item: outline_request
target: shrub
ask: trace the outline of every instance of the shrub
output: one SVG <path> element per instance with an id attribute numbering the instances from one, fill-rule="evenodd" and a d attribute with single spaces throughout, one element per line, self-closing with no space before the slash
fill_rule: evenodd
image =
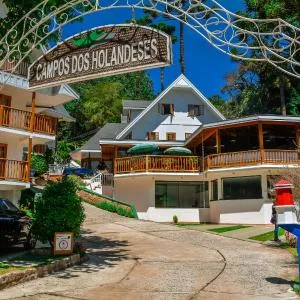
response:
<path id="1" fill-rule="evenodd" d="M 35 211 L 33 217 L 33 225 L 32 230 L 34 235 L 43 242 L 49 241 L 52 246 L 52 243 L 55 232 L 74 232 L 75 237 L 79 235 L 81 226 L 85 217 L 81 199 L 76 193 L 76 185 L 73 181 L 66 177 L 60 181 L 48 183 L 42 193 L 43 194 L 37 194 L 35 201 Z"/>
<path id="2" fill-rule="evenodd" d="M 37 154 L 32 154 L 31 163 L 31 167 L 34 171 L 35 169 L 35 174 L 39 176 L 47 172 L 48 170 L 48 165 L 45 158 L 41 155 Z"/>
<path id="3" fill-rule="evenodd" d="M 124 216 L 130 218 L 134 218 L 134 214 L 132 210 L 133 209 L 127 209 L 121 206 L 118 206 L 117 204 L 106 201 L 104 201 L 99 203 L 95 206 L 102 209 L 113 213 L 117 213 L 119 215 Z"/>
<path id="4" fill-rule="evenodd" d="M 173 223 L 176 224 L 178 223 L 178 218 L 175 214 L 173 217 Z"/>
<path id="5" fill-rule="evenodd" d="M 29 189 L 25 189 L 27 190 L 22 190 L 21 195 L 21 197 L 19 201 L 19 206 L 23 209 L 27 209 L 31 211 L 35 210 L 34 209 L 34 201 L 35 193 Z"/>
<path id="6" fill-rule="evenodd" d="M 84 182 L 79 176 L 75 175 L 68 175 L 67 178 L 68 176 L 69 180 L 73 181 L 76 186 L 77 187 L 81 186 L 85 186 L 85 183 Z"/>

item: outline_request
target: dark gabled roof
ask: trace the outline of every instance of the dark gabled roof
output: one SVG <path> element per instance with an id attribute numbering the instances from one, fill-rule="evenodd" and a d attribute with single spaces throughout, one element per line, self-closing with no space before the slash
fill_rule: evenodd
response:
<path id="1" fill-rule="evenodd" d="M 76 121 L 75 118 L 73 118 L 65 108 L 64 105 L 59 105 L 52 108 L 50 108 L 44 111 L 43 113 L 49 116 L 55 117 L 62 120 L 63 121 L 70 122 L 74 122 Z"/>
<path id="2" fill-rule="evenodd" d="M 152 101 L 144 100 L 124 100 L 122 101 L 123 107 L 123 109 L 130 109 L 128 108 L 135 109 L 145 109 L 151 102 Z"/>
<path id="3" fill-rule="evenodd" d="M 99 140 L 102 139 L 114 139 L 127 125 L 128 124 L 116 123 L 108 123 L 105 125 L 81 147 L 80 150 L 89 151 L 87 150 L 94 151 L 100 151 Z"/>

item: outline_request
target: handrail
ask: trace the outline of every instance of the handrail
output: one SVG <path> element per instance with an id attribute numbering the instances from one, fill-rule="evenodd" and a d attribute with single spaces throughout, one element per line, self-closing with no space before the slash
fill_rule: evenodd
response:
<path id="1" fill-rule="evenodd" d="M 9 160 L 4 158 L 0 158 L 0 180 L 16 180 L 18 181 L 29 182 L 29 165 L 27 161 L 25 161 Z"/>
<path id="2" fill-rule="evenodd" d="M 35 115 L 32 121 L 32 112 L 10 107 L 6 106 L 0 105 L 0 126 L 8 127 L 25 130 L 29 130 L 33 129 L 33 132 L 49 134 L 50 135 L 55 135 L 57 126 L 57 119 L 49 116 L 38 114 Z M 35 122 L 33 126 L 31 126 L 31 121 Z"/>
<path id="3" fill-rule="evenodd" d="M 119 158 L 115 158 L 114 174 L 123 174 L 145 172 L 175 172 L 179 173 L 184 172 L 201 172 L 205 170 L 218 168 L 235 167 L 262 164 L 300 164 L 300 153 L 296 150 L 264 149 L 263 151 L 259 150 L 254 150 L 235 152 L 231 152 L 209 155 L 202 159 L 201 157 L 193 156 L 162 156 L 148 155 Z"/>
<path id="4" fill-rule="evenodd" d="M 146 155 L 142 156 L 135 156 L 123 158 L 119 158 L 115 159 L 115 174 L 121 173 L 144 172 L 199 172 L 201 165 L 201 158 L 196 156 L 173 156 L 151 155 Z"/>

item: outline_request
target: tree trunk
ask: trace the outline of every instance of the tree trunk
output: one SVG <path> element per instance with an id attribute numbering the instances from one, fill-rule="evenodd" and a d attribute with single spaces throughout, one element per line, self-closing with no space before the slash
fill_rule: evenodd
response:
<path id="1" fill-rule="evenodd" d="M 161 88 L 161 92 L 164 91 L 165 87 L 164 85 L 165 73 L 165 69 L 166 68 L 162 67 L 160 69 L 160 78 Z"/>
<path id="2" fill-rule="evenodd" d="M 286 116 L 287 112 L 286 114 L 286 105 L 285 88 L 284 82 L 281 77 L 280 82 L 280 92 L 281 108 L 281 114 L 285 116 Z"/>
<path id="3" fill-rule="evenodd" d="M 184 51 L 184 25 L 181 21 L 180 24 L 180 63 L 181 73 L 184 74 L 185 74 L 185 68 Z"/>

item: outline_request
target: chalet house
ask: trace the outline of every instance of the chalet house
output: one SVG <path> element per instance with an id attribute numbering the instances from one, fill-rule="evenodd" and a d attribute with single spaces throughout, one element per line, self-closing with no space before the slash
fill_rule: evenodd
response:
<path id="1" fill-rule="evenodd" d="M 0 197 L 6 198 L 17 204 L 22 190 L 30 187 L 30 171 L 31 157 L 33 152 L 40 153 L 44 151 L 46 143 L 53 143 L 55 140 L 58 122 L 62 120 L 67 121 L 74 121 L 64 109 L 62 104 L 79 97 L 68 85 L 62 85 L 57 87 L 38 90 L 37 92 L 28 91 L 28 83 L 27 74 L 29 65 L 25 63 L 20 64 L 15 73 L 11 74 L 12 63 L 7 63 L 0 71 L 0 179 Z"/>
<path id="2" fill-rule="evenodd" d="M 98 150 L 98 158 L 102 159 L 112 170 L 114 181 L 114 198 L 135 204 L 140 218 L 161 222 L 171 222 L 175 214 L 181 222 L 243 223 L 250 224 L 269 224 L 271 215 L 272 201 L 270 193 L 271 181 L 288 169 L 299 167 L 299 140 L 300 118 L 284 116 L 252 116 L 228 121 L 197 89 L 185 76 L 181 75 L 161 94 L 143 110 L 123 113 L 125 121 L 120 124 L 109 124 L 102 128 L 93 140 L 93 147 Z M 126 151 L 132 146 L 146 143 L 159 145 L 161 152 L 150 155 L 129 156 Z M 193 152 L 193 156 L 172 156 L 163 154 L 163 150 L 176 146 L 189 148 Z M 131 103 L 131 109 L 135 109 Z"/>

